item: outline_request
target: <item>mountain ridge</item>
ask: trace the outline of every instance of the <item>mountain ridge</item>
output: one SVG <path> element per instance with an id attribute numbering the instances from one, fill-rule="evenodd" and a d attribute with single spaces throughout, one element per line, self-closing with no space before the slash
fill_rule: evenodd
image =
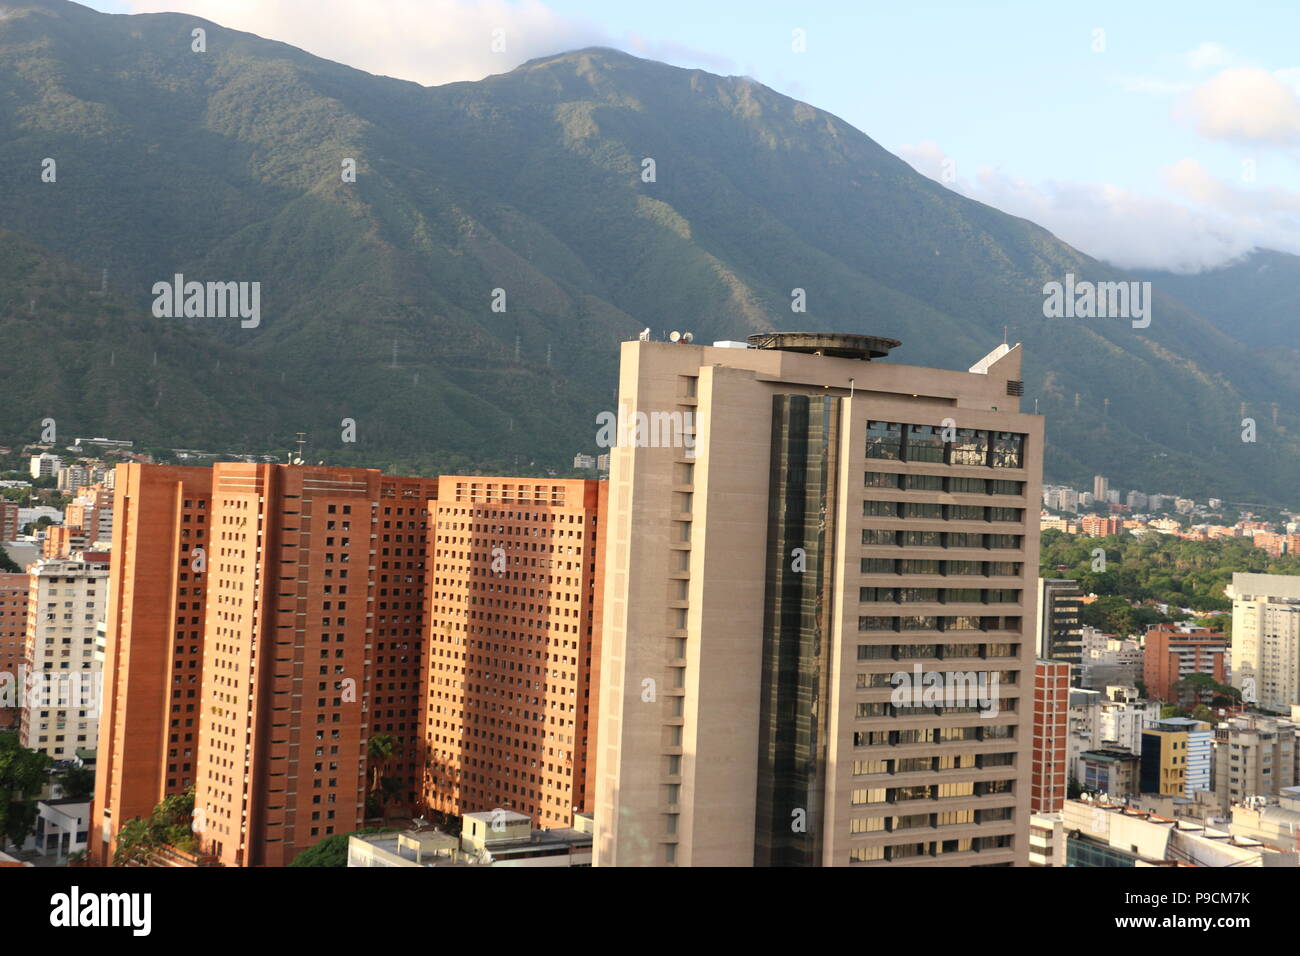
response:
<path id="1" fill-rule="evenodd" d="M 969 200 L 927 179 L 841 119 L 746 79 L 675 67 L 599 47 L 542 57 L 482 80 L 430 87 L 355 70 L 291 47 L 176 13 L 110 17 L 65 2 L 26 4 L 39 15 L 0 19 L 0 228 L 91 275 L 106 267 L 124 306 L 147 310 L 151 284 L 179 272 L 196 279 L 262 281 L 264 321 L 253 331 L 200 319 L 176 323 L 270 376 L 297 382 L 292 395 L 271 388 L 247 428 L 213 427 L 209 444 L 235 440 L 281 448 L 295 430 L 307 430 L 322 457 L 399 457 L 424 448 L 474 463 L 565 468 L 575 451 L 594 451 L 595 415 L 612 405 L 618 343 L 640 331 L 690 328 L 701 342 L 775 328 L 862 332 L 902 339 L 904 363 L 965 369 L 1009 334 L 1025 344 L 1026 410 L 1048 414 L 1048 474 L 1077 483 L 1102 472 L 1116 485 L 1249 500 L 1294 501 L 1300 378 L 1293 363 L 1265 353 L 1163 290 L 1173 283 L 1157 276 L 1153 326 L 1138 331 L 1119 319 L 1069 323 L 1042 317 L 1043 285 L 1071 273 L 1096 281 L 1138 279 L 1074 250 L 1037 225 Z M 1279 425 L 1261 421 L 1259 443 L 1239 448 L 1239 405 L 1279 401 Z M 47 397 L 0 416 L 0 432 L 14 438 L 36 427 Z M 60 156 L 58 184 L 41 184 L 35 173 L 42 156 Z M 332 439 L 345 413 L 359 422 L 356 448 Z M 189 26 L 208 28 L 208 53 L 190 53 Z M 807 294 L 808 312 L 790 312 L 793 289 Z M 160 432 L 137 399 L 138 429 Z M 340 162 L 356 159 L 356 183 L 340 179 Z M 93 408 L 59 408 L 94 427 Z M 23 387 L 12 371 L 2 377 L 7 395 Z M 506 312 L 492 312 L 495 289 L 504 289 Z M 641 181 L 646 158 L 655 160 L 655 181 Z M 0 308 L 0 337 L 17 316 Z M 196 345 L 194 374 L 210 367 Z"/>

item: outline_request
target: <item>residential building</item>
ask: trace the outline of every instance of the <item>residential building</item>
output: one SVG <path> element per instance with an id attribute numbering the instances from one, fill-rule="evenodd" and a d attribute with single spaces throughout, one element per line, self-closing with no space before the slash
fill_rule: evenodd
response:
<path id="1" fill-rule="evenodd" d="M 56 477 L 62 466 L 62 461 L 59 456 L 47 453 L 42 453 L 31 457 L 30 464 L 30 473 L 33 478 L 50 477 Z"/>
<path id="2" fill-rule="evenodd" d="M 29 576 L 25 573 L 0 573 L 0 729 L 10 729 L 19 723 L 21 699 L 24 692 L 23 681 L 26 672 L 24 667 L 28 611 Z"/>
<path id="3" fill-rule="evenodd" d="M 1256 704 L 1261 709 L 1281 714 L 1289 713 L 1291 706 L 1300 703 L 1300 576 L 1234 573 L 1231 585 L 1225 592 L 1233 601 L 1232 659 L 1233 663 L 1232 685 L 1243 690 L 1243 699 Z"/>
<path id="4" fill-rule="evenodd" d="M 1140 792 L 1146 794 L 1189 796 L 1196 790 L 1208 790 L 1210 785 L 1210 729 L 1208 724 L 1184 718 L 1169 718 L 1158 721 L 1143 729 L 1141 747 Z"/>
<path id="5" fill-rule="evenodd" d="M 1217 725 L 1213 732 L 1213 787 L 1220 806 L 1225 810 L 1252 797 L 1276 798 L 1280 791 L 1297 785 L 1296 766 L 1296 726 L 1287 720 L 1253 715 L 1232 718 Z"/>
<path id="6" fill-rule="evenodd" d="M 101 673 L 94 660 L 97 622 L 104 619 L 108 604 L 108 568 L 80 561 L 43 559 L 28 567 L 28 613 L 24 661 L 36 686 L 30 689 L 21 705 L 20 736 L 24 747 L 44 752 L 56 760 L 74 759 L 78 750 L 94 750 L 98 744 Z"/>
<path id="7" fill-rule="evenodd" d="M 1109 488 L 1108 478 L 1099 475 L 1093 477 L 1093 489 L 1092 493 L 1095 500 L 1100 501 L 1106 501 Z"/>
<path id="8" fill-rule="evenodd" d="M 424 774 L 422 803 L 431 810 L 451 815 L 504 809 L 523 814 L 545 828 L 564 828 L 588 803 L 589 754 L 594 754 L 597 708 L 592 666 L 599 649 L 599 586 L 603 579 L 602 505 L 609 484 L 597 481 L 442 476 L 435 500 L 428 502 L 428 550 L 435 564 L 429 580 L 424 686 Z"/>
<path id="9" fill-rule="evenodd" d="M 640 342 L 624 343 L 611 471 L 596 781 L 596 865 L 778 865 L 845 866 L 1027 865 L 1032 738 L 1027 698 L 1036 655 L 1032 597 L 1037 568 L 1043 420 L 1019 413 L 1021 348 L 1002 345 L 964 373 L 876 362 L 899 344 L 889 339 L 824 333 L 766 333 L 750 336 L 751 349 Z M 906 690 L 916 667 L 946 688 L 943 704 Z M 972 682 L 988 690 L 996 678 L 994 705 L 976 704 Z"/>
<path id="10" fill-rule="evenodd" d="M 17 539 L 21 529 L 19 522 L 19 506 L 17 502 L 0 500 L 0 544 Z"/>
<path id="11" fill-rule="evenodd" d="M 1035 662 L 1034 681 L 1032 770 L 1030 807 L 1033 814 L 1059 812 L 1066 797 L 1069 774 L 1068 720 L 1070 696 L 1070 665 L 1066 662 L 1041 660 Z"/>
<path id="12" fill-rule="evenodd" d="M 116 829 L 175 788 L 194 782 L 201 857 L 227 866 L 286 865 L 299 851 L 332 834 L 355 831 L 386 800 L 413 805 L 418 798 L 422 604 L 426 585 L 426 502 L 436 494 L 436 480 L 383 476 L 377 470 L 223 462 L 210 469 L 125 465 L 118 470 L 114 545 L 115 598 L 105 652 L 112 679 L 104 722 L 107 737 L 100 786 L 97 856 L 110 854 Z M 388 745 L 371 757 L 372 737 Z"/>
<path id="13" fill-rule="evenodd" d="M 1111 748 L 1101 748 L 1083 752 L 1080 756 L 1081 772 L 1078 782 L 1086 791 L 1105 794 L 1117 800 L 1139 792 L 1139 756 L 1131 751 Z"/>
<path id="14" fill-rule="evenodd" d="M 1029 837 L 1029 866 L 1065 866 L 1067 838 L 1064 829 L 1063 819 L 1060 811 L 1049 813 L 1036 812 L 1031 815 Z"/>
<path id="15" fill-rule="evenodd" d="M 1276 800 L 1260 797 L 1247 798 L 1243 803 L 1232 805 L 1230 832 L 1236 837 L 1258 840 L 1270 848 L 1285 852 L 1300 853 L 1300 786 L 1280 788 Z"/>
<path id="16" fill-rule="evenodd" d="M 1171 702 L 1210 703 L 1215 695 L 1211 688 L 1197 693 L 1179 684 L 1194 674 L 1204 674 L 1221 684 L 1227 683 L 1228 677 L 1225 653 L 1228 647 L 1226 636 L 1222 632 L 1203 627 L 1183 625 L 1154 625 L 1148 629 L 1144 637 L 1144 655 L 1143 678 L 1148 694 L 1153 698 Z"/>

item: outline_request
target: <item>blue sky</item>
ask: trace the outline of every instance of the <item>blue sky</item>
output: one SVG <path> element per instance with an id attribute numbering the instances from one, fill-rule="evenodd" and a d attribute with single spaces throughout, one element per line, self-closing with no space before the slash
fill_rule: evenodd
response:
<path id="1" fill-rule="evenodd" d="M 1039 222 L 1084 251 L 1126 266 L 1193 269 L 1216 265 L 1259 244 L 1300 253 L 1300 43 L 1300 4 L 1180 2 L 1063 4 L 1051 2 L 853 2 L 533 0 L 94 0 L 89 5 L 107 12 L 177 10 L 278 39 L 360 68 L 429 83 L 479 78 L 537 56 L 598 42 L 680 65 L 747 75 L 847 120 L 921 171 L 976 199 Z M 506 29 L 507 54 L 490 52 L 488 36 L 495 24 Z M 791 49 L 794 30 L 805 30 L 806 52 Z"/>

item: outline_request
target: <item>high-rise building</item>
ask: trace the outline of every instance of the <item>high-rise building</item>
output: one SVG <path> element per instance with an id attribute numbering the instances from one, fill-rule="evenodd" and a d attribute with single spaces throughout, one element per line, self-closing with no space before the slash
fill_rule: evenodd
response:
<path id="1" fill-rule="evenodd" d="M 95 750 L 98 742 L 101 673 L 95 662 L 97 622 L 103 620 L 108 606 L 108 569 L 101 564 L 43 559 L 29 566 L 28 616 L 24 661 L 36 686 L 30 686 L 21 707 L 20 736 L 24 747 L 44 752 L 57 761 L 75 758 L 78 750 Z"/>
<path id="2" fill-rule="evenodd" d="M 1032 813 L 1056 813 L 1061 810 L 1067 795 L 1067 784 L 1070 775 L 1068 737 L 1068 723 L 1070 696 L 1070 665 L 1063 661 L 1035 660 L 1034 679 L 1032 771 L 1030 805 Z"/>
<path id="3" fill-rule="evenodd" d="M 203 571 L 210 549 L 212 467 L 156 466 L 131 463 L 117 466 L 113 548 L 116 558 L 110 566 L 110 600 L 104 638 L 103 697 L 89 856 L 100 865 L 111 861 L 118 829 L 133 818 L 146 818 L 164 797 L 183 792 L 194 785 L 205 631 L 206 603 Z"/>
<path id="4" fill-rule="evenodd" d="M 1103 476 L 1094 476 L 1092 494 L 1095 501 L 1102 502 L 1107 501 L 1107 496 L 1109 488 L 1108 478 Z"/>
<path id="5" fill-rule="evenodd" d="M 596 781 L 596 865 L 1027 865 L 1032 724 L 1028 701 L 1035 659 L 1033 592 L 1037 571 L 1043 420 L 1019 413 L 1021 349 L 1002 345 L 965 373 L 875 362 L 899 343 L 857 335 L 773 333 L 752 336 L 750 349 L 637 341 L 623 344 L 618 410 L 605 418 L 618 434 L 612 453 Z"/>
<path id="6" fill-rule="evenodd" d="M 1037 580 L 1037 598 L 1036 639 L 1038 656 L 1046 659 L 1063 661 L 1074 665 L 1077 679 L 1079 666 L 1082 662 L 1082 630 L 1081 605 L 1082 593 L 1076 581 L 1069 579 L 1041 579 Z"/>
<path id="7" fill-rule="evenodd" d="M 1218 725 L 1213 732 L 1213 788 L 1220 807 L 1225 811 L 1251 797 L 1276 798 L 1283 789 L 1296 786 L 1297 727 L 1288 720 L 1253 715 L 1232 718 Z"/>
<path id="8" fill-rule="evenodd" d="M 599 583 L 603 578 L 602 501 L 609 485 L 596 481 L 444 476 L 439 481 L 437 500 L 429 502 L 428 547 L 434 566 L 429 578 L 424 701 L 425 773 L 423 803 L 432 810 L 453 815 L 504 809 L 533 819 L 544 829 L 566 828 L 588 803 L 589 758 L 596 734 L 596 689 L 593 685 L 593 662 L 598 659 Z"/>
<path id="9" fill-rule="evenodd" d="M 27 573 L 0 573 L 0 728 L 10 728 L 18 725 L 23 692 L 24 667 L 30 579 Z"/>
<path id="10" fill-rule="evenodd" d="M 436 492 L 435 480 L 388 477 L 367 469 L 217 463 L 211 470 L 128 465 L 116 481 L 115 599 L 105 651 L 111 689 L 104 719 L 108 760 L 97 799 L 103 852 L 111 851 L 111 838 L 126 819 L 147 813 L 161 796 L 193 781 L 200 852 L 227 866 L 282 865 L 324 836 L 356 830 L 385 800 L 413 804 L 418 794 L 420 636 L 425 580 L 426 503 Z M 371 738 L 384 743 L 371 758 Z"/>
<path id="11" fill-rule="evenodd" d="M 1173 702 L 1185 699 L 1193 706 L 1200 703 L 1210 704 L 1215 694 L 1211 689 L 1200 690 L 1180 688 L 1179 683 L 1196 674 L 1203 674 L 1222 684 L 1228 680 L 1225 653 L 1228 647 L 1226 635 L 1205 627 L 1183 625 L 1150 626 L 1144 637 L 1143 679 L 1149 696 L 1155 699 Z"/>
<path id="12" fill-rule="evenodd" d="M 1300 701 L 1300 576 L 1234 573 L 1232 583 L 1224 593 L 1233 600 L 1232 659 L 1233 664 L 1232 685 L 1243 690 L 1243 699 L 1263 709 L 1284 714 Z"/>

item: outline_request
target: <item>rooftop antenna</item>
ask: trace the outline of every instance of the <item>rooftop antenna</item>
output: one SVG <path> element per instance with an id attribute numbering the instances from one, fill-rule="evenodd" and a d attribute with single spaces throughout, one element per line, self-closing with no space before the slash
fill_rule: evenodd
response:
<path id="1" fill-rule="evenodd" d="M 303 461 L 303 455 L 305 443 L 305 432 L 297 432 L 296 442 L 298 449 L 296 456 L 291 453 L 290 458 L 290 464 L 302 465 Z"/>
<path id="2" fill-rule="evenodd" d="M 1004 325 L 1003 345 L 1008 345 L 1008 326 Z"/>
<path id="3" fill-rule="evenodd" d="M 520 362 L 520 336 L 517 334 L 515 338 L 515 346 L 514 350 L 515 354 L 514 357 L 516 362 Z"/>
<path id="4" fill-rule="evenodd" d="M 397 357 L 398 345 L 397 340 L 395 337 L 392 348 L 392 361 L 391 368 L 397 368 Z"/>

